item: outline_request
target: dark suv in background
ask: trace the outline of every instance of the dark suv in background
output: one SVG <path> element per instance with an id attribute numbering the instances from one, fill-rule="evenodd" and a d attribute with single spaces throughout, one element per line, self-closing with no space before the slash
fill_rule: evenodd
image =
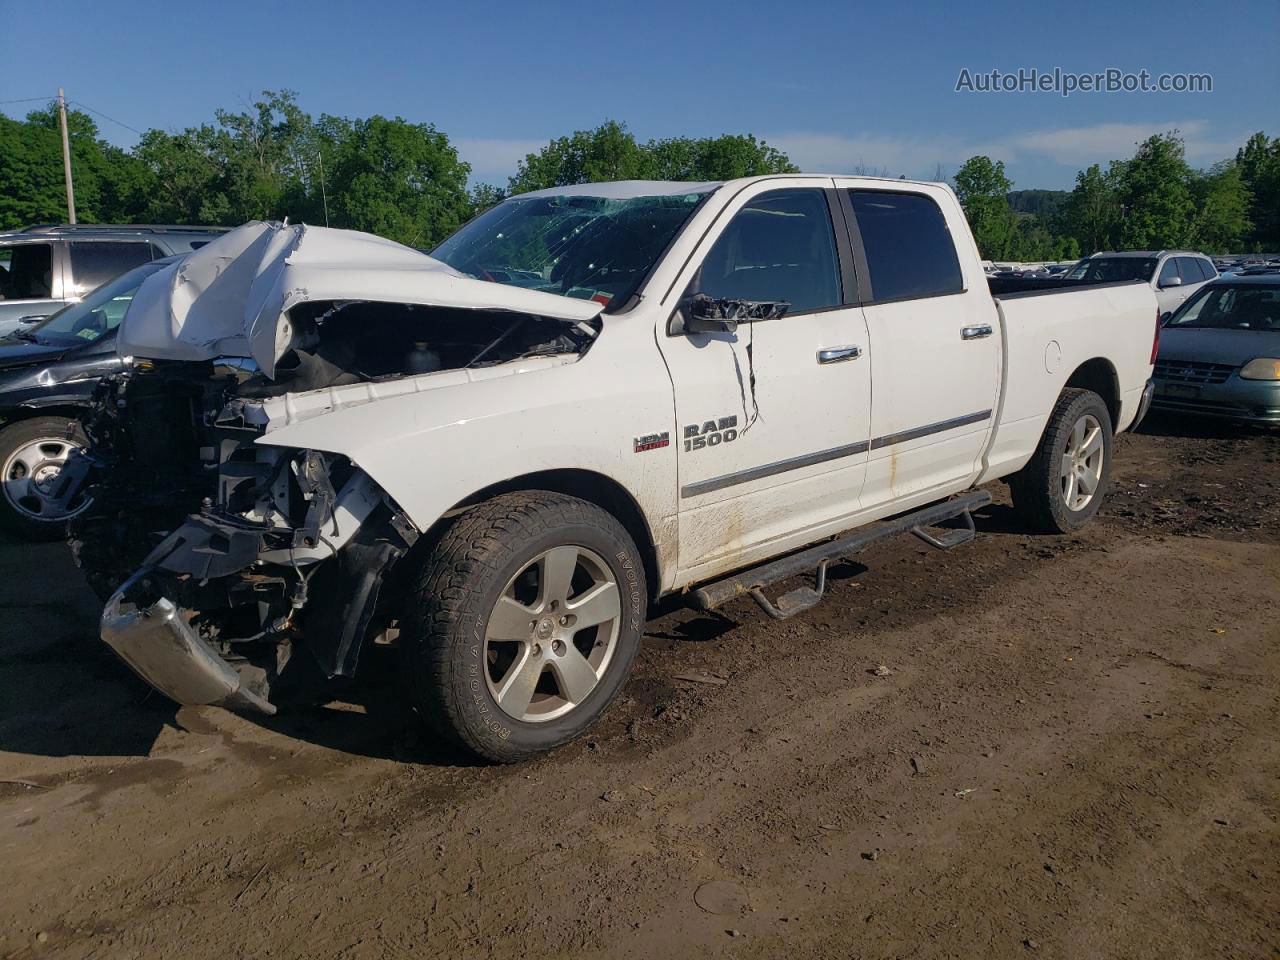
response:
<path id="1" fill-rule="evenodd" d="M 119 225 L 80 224 L 76 225 L 34 225 L 16 231 L 0 232 L 0 338 L 19 328 L 24 320 L 28 323 L 51 314 L 122 273 L 149 261 L 192 251 L 221 235 L 228 228 L 199 226 Z"/>
<path id="2" fill-rule="evenodd" d="M 78 419 L 103 377 L 120 371 L 124 362 L 115 349 L 116 331 L 141 283 L 150 275 L 183 257 L 148 261 L 111 280 L 45 318 L 19 324 L 8 336 L 0 337 L 0 525 L 25 539 L 46 540 L 63 538 L 67 521 L 90 505 L 81 495 L 66 496 L 60 478 L 69 458 L 87 443 Z"/>

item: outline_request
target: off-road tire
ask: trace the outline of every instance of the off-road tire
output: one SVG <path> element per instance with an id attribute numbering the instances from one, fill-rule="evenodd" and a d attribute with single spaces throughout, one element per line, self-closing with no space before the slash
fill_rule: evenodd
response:
<path id="1" fill-rule="evenodd" d="M 88 440 L 78 421 L 58 416 L 43 416 L 16 421 L 0 429 L 0 465 L 6 464 L 11 454 L 33 441 L 47 439 L 70 440 L 83 448 L 88 446 Z M 54 541 L 66 538 L 68 517 L 43 521 L 21 511 L 12 504 L 6 495 L 0 494 L 0 523 L 10 532 L 27 541 Z"/>
<path id="2" fill-rule="evenodd" d="M 1024 524 L 1035 532 L 1060 534 L 1073 532 L 1083 526 L 1097 513 L 1108 489 L 1113 449 L 1113 426 L 1107 405 L 1098 394 L 1084 389 L 1068 388 L 1063 390 L 1051 414 L 1037 450 L 1026 466 L 1009 480 L 1014 507 Z M 1062 460 L 1074 425 L 1086 415 L 1094 417 L 1102 427 L 1103 455 L 1101 478 L 1096 492 L 1085 506 L 1078 510 L 1069 509 L 1063 494 L 1061 483 Z"/>
<path id="3" fill-rule="evenodd" d="M 644 566 L 635 544 L 621 524 L 606 511 L 583 500 L 551 492 L 531 491 L 500 495 L 477 505 L 455 519 L 422 563 L 406 599 L 402 645 L 414 707 L 433 734 L 446 743 L 491 762 L 510 763 L 527 759 L 576 739 L 596 721 L 614 699 L 628 677 L 643 631 L 647 600 Z M 585 547 L 604 560 L 619 588 L 620 617 L 613 655 L 594 689 L 579 705 L 556 719 L 533 723 L 515 719 L 500 709 L 486 682 L 485 633 L 489 615 L 512 577 L 543 551 L 562 545 Z"/>

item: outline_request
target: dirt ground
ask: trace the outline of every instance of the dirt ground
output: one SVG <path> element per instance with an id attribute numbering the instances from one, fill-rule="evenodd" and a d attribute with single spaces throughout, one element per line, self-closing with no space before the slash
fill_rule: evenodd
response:
<path id="1" fill-rule="evenodd" d="M 740 600 L 718 618 L 675 607 L 653 620 L 632 681 L 594 734 L 548 758 L 518 767 L 477 767 L 432 748 L 397 708 L 385 665 L 339 703 L 266 722 L 211 709 L 175 708 L 130 676 L 95 639 L 96 609 L 62 546 L 0 546 L 0 957 L 250 957 L 863 957 L 1277 958 L 1280 941 L 1280 433 L 1157 421 L 1118 441 L 1115 487 L 1101 517 L 1077 537 L 1031 537 L 1016 528 L 1000 485 L 973 544 L 945 554 L 903 538 L 834 570 L 827 603 L 782 625 Z"/>

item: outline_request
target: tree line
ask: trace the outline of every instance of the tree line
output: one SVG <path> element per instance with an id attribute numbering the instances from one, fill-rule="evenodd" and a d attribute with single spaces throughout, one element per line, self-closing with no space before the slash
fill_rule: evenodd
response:
<path id="1" fill-rule="evenodd" d="M 986 259 L 1022 261 L 1067 260 L 1101 250 L 1186 248 L 1216 253 L 1280 250 L 1280 140 L 1256 132 L 1231 158 L 1203 171 L 1191 167 L 1185 159 L 1185 144 L 1177 131 L 1153 135 L 1140 144 L 1131 158 L 1111 161 L 1105 170 L 1097 163 L 1078 173 L 1073 191 L 1014 191 L 1002 163 L 985 156 L 973 156 L 957 172 L 953 181 L 982 253 Z"/>
<path id="2" fill-rule="evenodd" d="M 470 185 L 471 173 L 446 134 L 433 125 L 380 116 L 353 118 L 303 112 L 292 91 L 267 91 L 245 111 L 216 110 L 212 120 L 177 132 L 148 129 L 129 151 L 104 141 L 89 114 L 72 109 L 67 115 L 80 221 L 236 225 L 252 219 L 288 219 L 369 231 L 415 246 L 432 246 L 472 216 L 510 194 L 583 182 L 623 179 L 709 180 L 798 171 L 786 153 L 748 134 L 640 140 L 615 120 L 556 139 L 524 158 L 505 186 Z M 1099 249 L 1189 246 L 1210 251 L 1280 249 L 1280 141 L 1258 132 L 1231 159 L 1205 172 L 1190 168 L 1177 132 L 1149 137 L 1131 158 L 1081 171 L 1073 191 L 1014 191 L 1001 163 L 979 155 L 964 163 L 953 179 L 984 256 L 991 259 L 1067 259 Z M 57 107 L 52 103 L 19 120 L 0 115 L 0 229 L 66 218 Z"/>
<path id="3" fill-rule="evenodd" d="M 505 188 L 484 184 L 468 187 L 471 172 L 446 135 L 432 125 L 379 116 L 355 119 L 322 114 L 316 119 L 301 109 L 292 91 L 265 91 L 247 112 L 216 111 L 213 121 L 173 133 L 151 128 L 130 151 L 101 140 L 94 119 L 80 110 L 67 113 L 79 221 L 233 225 L 256 219 L 292 220 L 368 231 L 414 246 L 432 246 L 472 216 L 511 193 L 596 180 L 634 179 L 715 180 L 797 170 L 784 153 L 748 135 L 638 141 L 624 125 L 613 121 L 554 140 L 523 160 Z M 0 115 L 0 230 L 38 222 L 63 222 L 66 213 L 57 110 L 53 104 L 17 120 Z"/>

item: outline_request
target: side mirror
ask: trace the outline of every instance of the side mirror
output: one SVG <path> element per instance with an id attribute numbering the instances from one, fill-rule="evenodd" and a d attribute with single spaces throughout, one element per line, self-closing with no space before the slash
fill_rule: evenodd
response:
<path id="1" fill-rule="evenodd" d="M 1181 286 L 1183 282 L 1182 278 L 1179 276 L 1174 276 L 1165 280 L 1159 284 L 1161 289 Z"/>
<path id="2" fill-rule="evenodd" d="M 1172 316 L 1172 311 L 1167 311 L 1160 315 L 1160 322 L 1161 326 L 1166 325 Z"/>
<path id="3" fill-rule="evenodd" d="M 684 306 L 685 320 L 683 333 L 735 332 L 739 323 L 781 318 L 790 307 L 789 301 L 758 301 L 728 298 L 717 298 L 699 293 L 689 298 Z"/>

